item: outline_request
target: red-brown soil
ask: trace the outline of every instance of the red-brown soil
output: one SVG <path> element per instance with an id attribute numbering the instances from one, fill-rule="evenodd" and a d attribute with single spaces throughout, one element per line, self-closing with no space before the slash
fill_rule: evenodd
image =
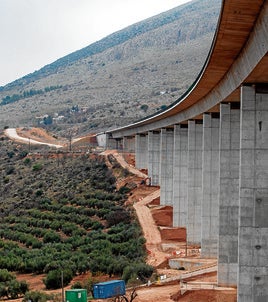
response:
<path id="1" fill-rule="evenodd" d="M 46 143 L 55 144 L 67 143 L 67 140 L 65 139 L 60 140 L 44 129 L 31 127 L 32 128 L 17 128 L 17 134 L 22 137 L 27 138 Z"/>
<path id="2" fill-rule="evenodd" d="M 163 226 L 172 227 L 173 223 L 173 210 L 171 206 L 162 206 L 160 207 L 152 208 L 151 211 L 151 213 L 156 224 L 160 226 Z"/>
<path id="3" fill-rule="evenodd" d="M 186 240 L 186 230 L 185 228 L 181 228 L 177 227 L 179 228 L 162 228 L 160 229 L 161 237 L 163 240 L 181 242 L 185 242 Z"/>
<path id="4" fill-rule="evenodd" d="M 184 295 L 176 297 L 174 296 L 175 301 L 186 302 L 235 302 L 237 301 L 236 296 L 232 290 L 232 292 L 226 291 L 206 290 L 200 290 L 198 291 L 189 291 L 184 294 Z"/>

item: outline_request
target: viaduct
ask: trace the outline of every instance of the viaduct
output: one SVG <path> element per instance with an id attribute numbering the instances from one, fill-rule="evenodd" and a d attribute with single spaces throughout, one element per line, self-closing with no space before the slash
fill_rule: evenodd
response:
<path id="1" fill-rule="evenodd" d="M 160 204 L 173 206 L 173 225 L 187 228 L 187 243 L 201 245 L 201 258 L 218 258 L 218 286 L 237 286 L 238 302 L 268 302 L 268 52 L 268 0 L 223 0 L 219 21 L 213 43 L 205 64 L 198 77 L 188 91 L 165 111 L 143 120 L 120 128 L 108 131 L 98 137 L 100 141 L 104 136 L 107 147 L 115 148 L 122 144 L 124 151 L 135 152 L 137 168 L 146 168 L 153 185 L 161 185 Z"/>

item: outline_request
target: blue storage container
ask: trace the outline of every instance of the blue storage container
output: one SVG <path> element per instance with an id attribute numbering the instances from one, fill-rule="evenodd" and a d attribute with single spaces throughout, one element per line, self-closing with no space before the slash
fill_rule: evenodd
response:
<path id="1" fill-rule="evenodd" d="M 113 280 L 111 281 L 98 283 L 93 286 L 93 295 L 95 299 L 104 299 L 112 297 L 120 296 L 125 294 L 125 284 L 124 280 Z"/>

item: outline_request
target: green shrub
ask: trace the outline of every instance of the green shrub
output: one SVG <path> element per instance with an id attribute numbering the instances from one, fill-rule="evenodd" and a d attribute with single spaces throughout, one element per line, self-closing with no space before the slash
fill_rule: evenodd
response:
<path id="1" fill-rule="evenodd" d="M 5 184 L 9 183 L 10 179 L 8 176 L 5 176 L 3 180 L 3 181 Z"/>
<path id="2" fill-rule="evenodd" d="M 124 270 L 122 278 L 124 279 L 126 283 L 130 280 L 134 280 L 138 278 L 142 283 L 145 283 L 151 276 L 153 272 L 153 267 L 144 263 L 136 263 L 130 266 L 126 266 Z"/>
<path id="3" fill-rule="evenodd" d="M 130 175 L 131 174 L 129 170 L 125 168 L 122 170 L 123 177 L 126 177 Z"/>
<path id="4" fill-rule="evenodd" d="M 125 186 L 123 186 L 119 188 L 118 192 L 121 194 L 126 194 L 130 192 L 131 190 L 131 189 Z"/>
<path id="5" fill-rule="evenodd" d="M 18 158 L 21 159 L 26 157 L 28 153 L 27 151 L 22 151 L 18 154 Z"/>
<path id="6" fill-rule="evenodd" d="M 25 294 L 28 290 L 28 286 L 26 282 L 24 281 L 20 282 L 16 280 L 11 280 L 7 285 L 7 290 L 8 298 L 15 299 L 16 299 L 20 296 Z"/>
<path id="7" fill-rule="evenodd" d="M 82 289 L 83 288 L 83 284 L 82 286 L 81 282 L 78 281 L 74 283 L 71 287 L 73 289 Z"/>
<path id="8" fill-rule="evenodd" d="M 2 283 L 16 279 L 14 278 L 16 277 L 12 274 L 6 269 L 0 269 L 0 282 Z"/>
<path id="9" fill-rule="evenodd" d="M 30 291 L 26 293 L 22 301 L 25 302 L 31 301 L 32 302 L 45 302 L 51 299 L 52 298 L 48 295 L 42 292 L 36 291 Z"/>
<path id="10" fill-rule="evenodd" d="M 9 158 L 13 158 L 13 157 L 15 154 L 16 153 L 12 151 L 8 151 L 7 154 Z"/>
<path id="11" fill-rule="evenodd" d="M 114 211 L 112 211 L 105 216 L 107 217 L 105 217 L 107 221 L 108 227 L 110 227 L 117 224 L 121 222 L 124 223 L 129 223 L 131 219 L 130 218 L 130 214 L 123 208 L 119 208 Z"/>
<path id="12" fill-rule="evenodd" d="M 40 189 L 38 189 L 35 193 L 36 197 L 39 197 L 43 195 L 43 191 Z"/>
<path id="13" fill-rule="evenodd" d="M 24 161 L 25 166 L 26 165 L 29 165 L 31 163 L 31 159 L 30 158 L 26 158 Z"/>
<path id="14" fill-rule="evenodd" d="M 17 281 L 14 275 L 10 273 L 7 269 L 1 269 L 0 272 L 0 298 L 4 298 L 5 297 L 9 299 L 16 299 L 20 296 L 25 294 L 28 290 L 28 286 L 26 282 L 24 281 L 20 281 L 22 282 Z"/>
<path id="15" fill-rule="evenodd" d="M 60 242 L 61 240 L 60 234 L 59 236 L 56 232 L 50 231 L 46 232 L 46 233 L 43 238 L 43 242 L 45 243 L 49 243 Z"/>
<path id="16" fill-rule="evenodd" d="M 140 109 L 144 111 L 145 112 L 147 112 L 148 108 L 148 105 L 146 104 L 144 104 L 140 106 Z"/>
<path id="17" fill-rule="evenodd" d="M 33 165 L 32 170 L 34 171 L 38 171 L 42 170 L 42 166 L 43 167 L 41 163 L 37 163 Z"/>
<path id="18" fill-rule="evenodd" d="M 6 168 L 6 174 L 9 175 L 14 173 L 15 169 L 15 167 L 14 166 L 10 166 Z"/>
<path id="19" fill-rule="evenodd" d="M 61 288 L 62 284 L 62 278 L 63 280 L 63 286 L 67 286 L 69 284 L 73 277 L 73 274 L 71 270 L 70 269 L 66 269 L 62 271 L 58 270 L 55 270 L 49 271 L 46 278 L 43 281 L 46 287 L 46 289 L 56 289 Z"/>

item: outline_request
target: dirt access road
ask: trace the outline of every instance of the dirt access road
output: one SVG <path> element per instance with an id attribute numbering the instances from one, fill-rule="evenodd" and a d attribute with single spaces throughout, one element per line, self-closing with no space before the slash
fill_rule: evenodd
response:
<path id="1" fill-rule="evenodd" d="M 16 140 L 14 141 L 21 142 L 26 144 L 41 145 L 46 145 L 50 147 L 57 148 L 62 148 L 63 146 L 64 145 L 56 144 L 55 144 L 47 142 L 38 141 L 29 137 L 28 138 L 18 135 L 17 130 L 14 128 L 7 128 L 9 129 L 5 129 L 4 134 L 12 140 Z"/>
<path id="2" fill-rule="evenodd" d="M 108 150 L 104 152 L 103 151 L 102 155 L 113 155 L 115 159 L 119 162 L 121 166 L 129 170 L 133 174 L 139 178 L 136 178 L 137 188 L 132 191 L 132 194 L 129 199 L 130 203 L 132 203 L 137 215 L 140 224 L 143 230 L 144 236 L 146 240 L 146 248 L 148 252 L 148 257 L 147 262 L 155 267 L 159 266 L 159 265 L 165 261 L 170 254 L 161 251 L 161 245 L 162 241 L 160 232 L 153 218 L 148 204 L 154 200 L 160 197 L 160 188 L 151 186 L 140 185 L 141 180 L 146 179 L 148 176 L 140 171 L 130 164 L 128 164 L 122 155 L 115 150 Z"/>

